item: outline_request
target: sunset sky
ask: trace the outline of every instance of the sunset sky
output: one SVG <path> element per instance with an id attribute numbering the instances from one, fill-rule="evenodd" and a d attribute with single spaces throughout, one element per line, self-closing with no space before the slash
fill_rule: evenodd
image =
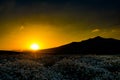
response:
<path id="1" fill-rule="evenodd" d="M 0 0 L 0 50 L 28 50 L 31 44 L 35 43 L 39 44 L 42 49 L 54 47 L 69 43 L 75 41 L 79 41 L 87 39 L 93 37 L 97 36 L 108 37 L 119 39 L 120 39 L 120 0 Z"/>

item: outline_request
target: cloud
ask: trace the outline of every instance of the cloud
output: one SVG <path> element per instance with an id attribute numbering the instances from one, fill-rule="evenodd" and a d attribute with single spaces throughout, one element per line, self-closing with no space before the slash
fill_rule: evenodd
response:
<path id="1" fill-rule="evenodd" d="M 95 29 L 91 31 L 92 33 L 99 32 L 101 30 L 99 29 Z"/>
<path id="2" fill-rule="evenodd" d="M 20 31 L 22 31 L 24 28 L 24 26 L 21 26 L 19 30 Z"/>
<path id="3" fill-rule="evenodd" d="M 118 32 L 114 29 L 111 30 L 112 33 L 116 32 Z"/>

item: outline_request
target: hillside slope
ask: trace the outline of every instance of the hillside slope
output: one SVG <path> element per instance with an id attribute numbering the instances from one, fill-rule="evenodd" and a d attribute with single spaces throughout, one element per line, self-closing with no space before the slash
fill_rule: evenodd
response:
<path id="1" fill-rule="evenodd" d="M 59 47 L 48 49 L 47 49 L 40 51 L 44 53 L 59 54 L 119 54 L 120 52 L 120 40 L 115 39 L 111 38 L 103 38 L 99 36 L 96 36 L 98 37 L 87 39 L 89 40 L 85 40 L 80 42 L 73 42 L 69 44 L 64 45 Z"/>

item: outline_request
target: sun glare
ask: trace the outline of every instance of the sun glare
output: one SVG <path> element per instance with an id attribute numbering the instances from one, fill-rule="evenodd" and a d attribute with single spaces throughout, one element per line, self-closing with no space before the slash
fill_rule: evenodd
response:
<path id="1" fill-rule="evenodd" d="M 33 50 L 39 50 L 40 48 L 41 47 L 37 44 L 33 44 L 29 47 Z"/>

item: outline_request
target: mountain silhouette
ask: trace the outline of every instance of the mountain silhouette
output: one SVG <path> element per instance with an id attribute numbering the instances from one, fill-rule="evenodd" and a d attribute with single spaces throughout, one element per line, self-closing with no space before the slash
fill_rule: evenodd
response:
<path id="1" fill-rule="evenodd" d="M 107 55 L 105 54 L 114 55 L 112 54 L 119 55 L 120 53 L 120 40 L 115 39 L 111 38 L 105 38 L 98 36 L 97 37 L 91 38 L 90 39 L 79 42 L 73 42 L 68 44 L 53 48 L 41 50 L 36 52 L 38 53 L 47 54 L 62 55 L 77 55 L 75 54 L 82 55 L 92 54 L 99 55 Z M 3 54 L 13 54 L 13 55 L 21 53 L 31 53 L 31 51 L 25 51 L 21 52 L 17 51 L 19 52 L 15 51 L 7 51 L 2 50 L 0 51 L 0 55 Z"/>
<path id="2" fill-rule="evenodd" d="M 0 55 L 4 55 L 5 54 L 10 55 L 8 54 L 13 55 L 20 54 L 20 52 L 18 51 L 14 51 L 4 50 L 0 50 Z"/>
<path id="3" fill-rule="evenodd" d="M 98 36 L 97 37 L 88 39 L 89 40 L 80 41 L 82 42 L 73 42 L 69 44 L 64 45 L 59 47 L 49 49 L 41 50 L 41 53 L 56 54 L 67 54 L 65 55 L 74 54 L 72 55 L 77 54 L 83 54 L 81 55 L 88 54 L 97 54 L 95 55 L 100 54 L 98 55 L 105 54 L 111 54 L 109 55 L 114 54 L 120 54 L 120 40 L 115 39 L 111 38 L 105 38 Z"/>

